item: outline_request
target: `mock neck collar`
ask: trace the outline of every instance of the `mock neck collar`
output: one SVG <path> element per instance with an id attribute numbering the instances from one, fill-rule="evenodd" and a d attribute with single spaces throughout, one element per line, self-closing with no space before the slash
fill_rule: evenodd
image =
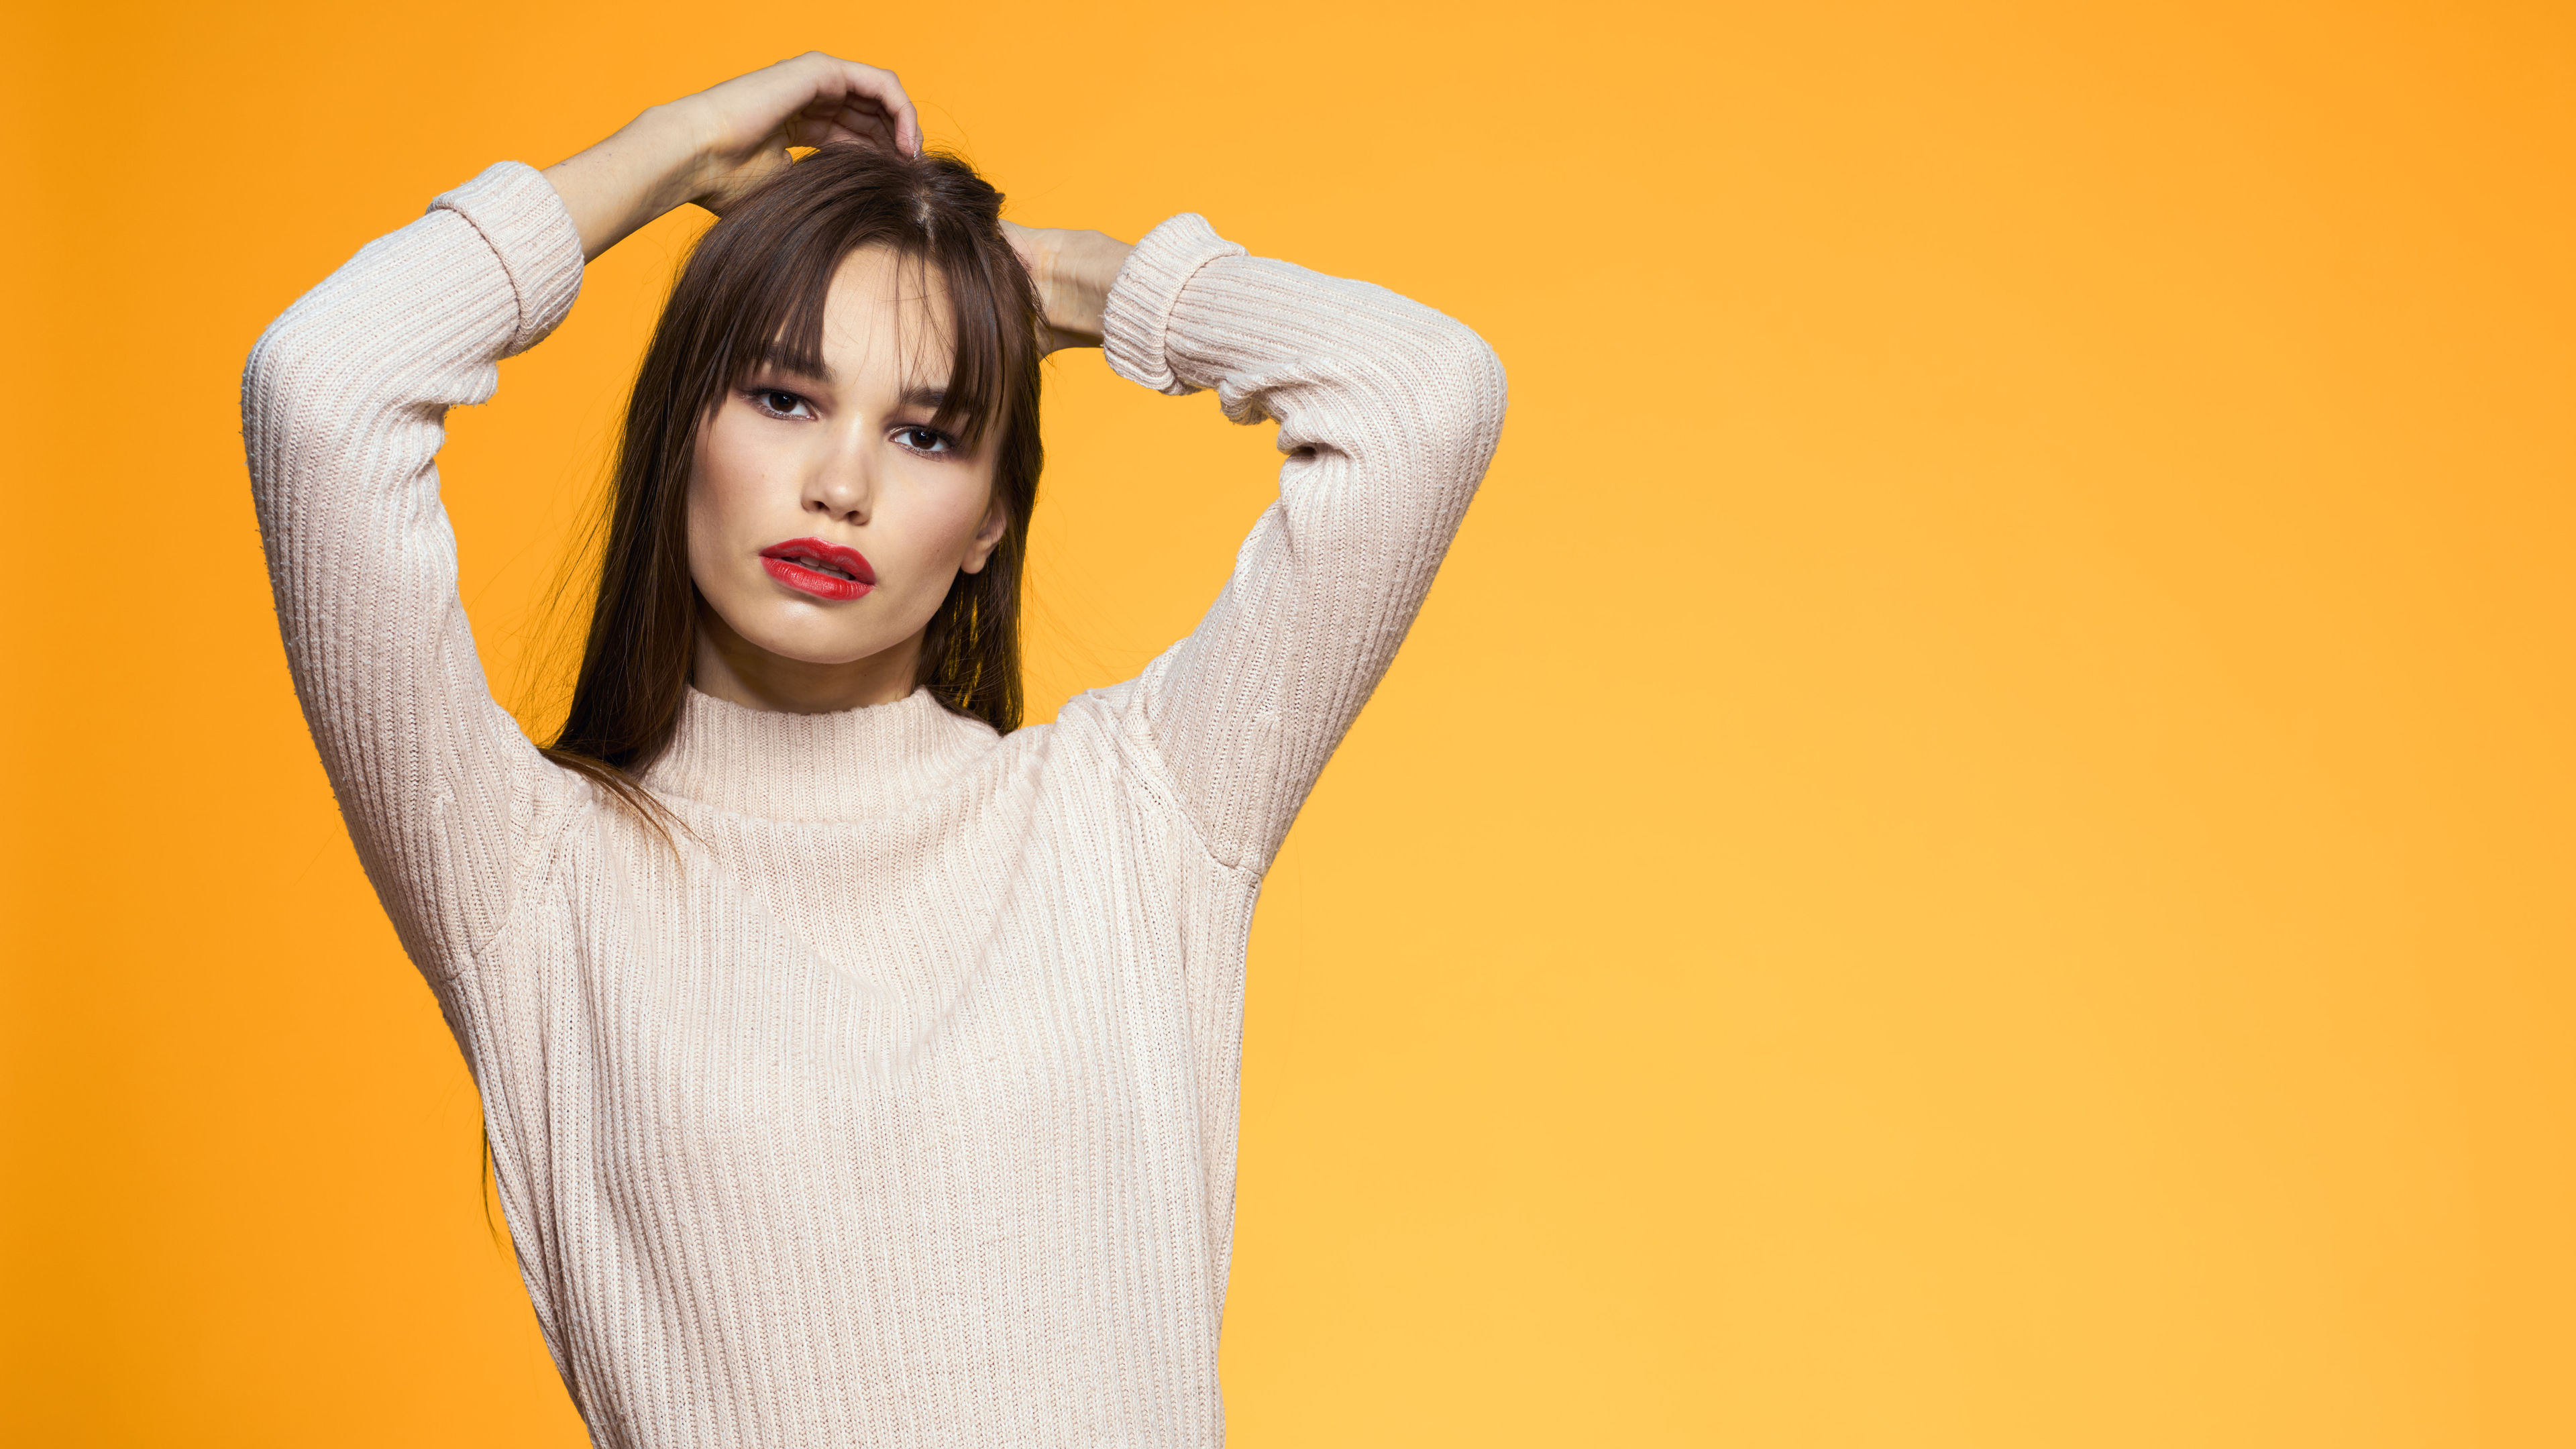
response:
<path id="1" fill-rule="evenodd" d="M 692 687 L 687 690 L 674 740 L 642 778 L 651 789 L 734 812 L 780 821 L 843 821 L 869 818 L 930 789 L 993 747 L 998 737 L 986 724 L 949 712 L 925 687 L 898 701 L 823 714 L 795 714 L 757 710 L 719 700 Z"/>

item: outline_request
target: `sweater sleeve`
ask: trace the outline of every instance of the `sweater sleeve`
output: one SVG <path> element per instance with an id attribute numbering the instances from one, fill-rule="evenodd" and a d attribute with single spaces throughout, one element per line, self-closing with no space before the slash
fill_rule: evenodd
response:
<path id="1" fill-rule="evenodd" d="M 1216 858 L 1229 867 L 1265 870 L 1322 767 L 1393 659 L 1497 444 L 1505 406 L 1505 378 L 1495 353 L 1467 326 L 1382 288 L 1247 255 L 1193 214 L 1164 221 L 1135 248 L 1112 289 L 1103 320 L 1108 362 L 1120 375 L 1174 395 L 1214 387 L 1226 416 L 1240 423 L 1277 420 L 1281 494 L 1256 523 L 1219 598 L 1193 632 L 1145 669 L 1141 692 L 1149 729 L 1182 801 Z"/>
<path id="2" fill-rule="evenodd" d="M 566 795 L 569 777 L 544 760 L 489 693 L 459 597 L 455 540 L 440 500 L 436 460 L 449 407 L 484 402 L 496 391 L 498 360 L 534 345 L 562 319 L 577 294 L 583 261 L 577 232 L 550 184 L 532 167 L 504 162 L 435 201 L 425 217 L 373 242 L 277 318 L 255 345 L 243 375 L 243 417 L 248 466 L 290 671 L 323 764 L 365 867 L 414 961 L 433 975 L 454 969 L 504 918 L 515 871 L 543 804 Z"/>

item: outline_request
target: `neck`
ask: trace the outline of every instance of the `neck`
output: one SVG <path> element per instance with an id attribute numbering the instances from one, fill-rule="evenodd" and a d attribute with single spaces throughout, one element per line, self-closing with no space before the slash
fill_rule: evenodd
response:
<path id="1" fill-rule="evenodd" d="M 839 663 L 817 663 L 792 659 L 769 652 L 743 638 L 701 601 L 698 613 L 691 682 L 702 693 L 750 709 L 779 713 L 819 714 L 899 701 L 911 695 L 916 687 L 922 637 L 918 631 L 900 643 L 862 659 Z"/>

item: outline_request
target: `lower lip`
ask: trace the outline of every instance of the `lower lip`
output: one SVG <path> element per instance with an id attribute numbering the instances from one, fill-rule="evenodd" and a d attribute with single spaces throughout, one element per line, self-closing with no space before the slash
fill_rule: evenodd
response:
<path id="1" fill-rule="evenodd" d="M 848 601 L 860 598 L 872 591 L 873 585 L 812 569 L 792 560 L 777 558 L 765 558 L 760 561 L 770 576 L 786 586 L 815 597 L 835 601 Z"/>

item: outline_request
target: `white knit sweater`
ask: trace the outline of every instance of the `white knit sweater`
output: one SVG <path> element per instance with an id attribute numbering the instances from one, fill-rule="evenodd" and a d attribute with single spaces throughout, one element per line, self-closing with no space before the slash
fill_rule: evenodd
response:
<path id="1" fill-rule="evenodd" d="M 406 948 L 431 985 L 479 1084 L 513 1239 L 545 1337 L 597 1443 L 618 1446 L 1200 1446 L 1222 1441 L 1216 1348 L 1231 1236 L 1243 956 L 1259 881 L 1312 782 L 1397 649 L 1498 438 L 1505 384 L 1493 354 L 1463 325 L 1381 289 L 1247 256 L 1190 214 L 1162 223 L 1135 249 L 1107 303 L 1107 358 L 1120 375 L 1173 394 L 1215 387 L 1229 418 L 1278 421 L 1282 491 L 1241 548 L 1233 578 L 1198 627 L 1133 680 L 1070 700 L 1055 722 L 1001 737 L 919 692 L 900 702 L 815 717 L 755 712 L 690 692 L 674 744 L 644 778 L 690 828 L 678 861 L 584 780 L 546 762 L 489 695 L 458 595 L 456 555 L 434 468 L 447 408 L 490 398 L 498 361 L 544 338 L 573 304 L 583 264 L 575 227 L 539 172 L 505 162 L 362 250 L 267 329 L 244 376 L 247 455 L 292 675 L 355 844 Z"/>

